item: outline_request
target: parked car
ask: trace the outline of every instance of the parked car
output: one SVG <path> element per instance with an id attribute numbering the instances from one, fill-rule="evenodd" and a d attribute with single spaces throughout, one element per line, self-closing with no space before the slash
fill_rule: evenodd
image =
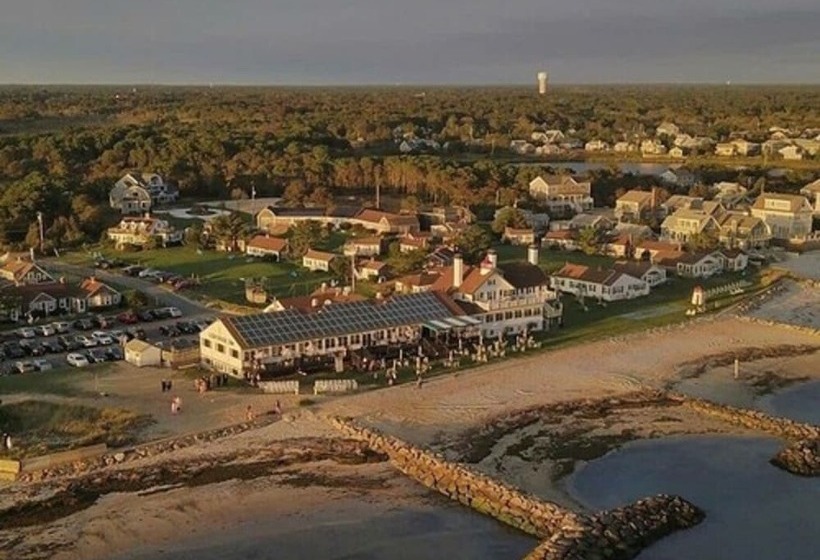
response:
<path id="1" fill-rule="evenodd" d="M 41 356 L 47 353 L 46 347 L 45 349 L 42 344 L 38 342 L 30 340 L 22 340 L 19 344 L 26 354 L 32 356 Z"/>
<path id="2" fill-rule="evenodd" d="M 96 348 L 88 351 L 86 354 L 89 363 L 100 363 L 108 361 L 108 355 L 105 348 Z"/>
<path id="3" fill-rule="evenodd" d="M 140 340 L 146 340 L 146 333 L 143 328 L 136 327 L 132 327 L 126 330 L 126 331 L 132 338 L 136 338 Z"/>
<path id="4" fill-rule="evenodd" d="M 56 334 L 56 331 L 52 325 L 48 324 L 46 325 L 42 325 L 34 328 L 37 333 L 41 336 L 46 337 L 52 336 Z"/>
<path id="5" fill-rule="evenodd" d="M 22 358 L 27 355 L 25 351 L 16 341 L 11 343 L 6 343 L 3 347 L 3 352 L 8 359 L 17 359 Z"/>
<path id="6" fill-rule="evenodd" d="M 46 353 L 60 353 L 64 351 L 64 347 L 63 346 L 58 339 L 54 339 L 50 340 L 42 341 L 41 345 L 46 351 Z"/>
<path id="7" fill-rule="evenodd" d="M 68 351 L 70 352 L 78 349 L 82 347 L 81 342 L 77 340 L 77 337 L 73 336 L 68 336 L 64 335 L 57 338 L 57 340 L 62 347 L 64 351 Z"/>
<path id="8" fill-rule="evenodd" d="M 36 332 L 33 328 L 27 327 L 23 327 L 18 330 L 18 335 L 22 338 L 27 339 L 36 338 Z"/>
<path id="9" fill-rule="evenodd" d="M 144 278 L 152 276 L 158 272 L 160 272 L 156 270 L 151 268 L 144 268 L 137 273 L 138 278 Z"/>
<path id="10" fill-rule="evenodd" d="M 161 307 L 163 308 L 158 308 L 151 310 L 152 315 L 157 319 L 160 320 L 171 318 L 171 314 L 168 307 Z"/>
<path id="11" fill-rule="evenodd" d="M 114 339 L 112 338 L 110 334 L 104 331 L 94 331 L 91 336 L 101 345 L 109 345 L 114 343 Z"/>
<path id="12" fill-rule="evenodd" d="M 68 321 L 59 321 L 57 322 L 53 322 L 51 325 L 57 333 L 62 334 L 69 332 L 71 325 Z"/>
<path id="13" fill-rule="evenodd" d="M 14 366 L 18 373 L 29 373 L 37 371 L 37 368 L 33 362 L 29 361 L 16 361 Z"/>
<path id="14" fill-rule="evenodd" d="M 149 310 L 143 310 L 136 313 L 140 321 L 145 322 L 150 322 L 156 319 L 155 315 Z"/>
<path id="15" fill-rule="evenodd" d="M 90 318 L 82 318 L 74 321 L 73 325 L 75 329 L 82 330 L 89 330 L 95 328 L 95 325 Z"/>
<path id="16" fill-rule="evenodd" d="M 186 321 L 179 321 L 174 325 L 177 330 L 183 334 L 194 334 L 200 331 L 194 323 Z"/>
<path id="17" fill-rule="evenodd" d="M 118 346 L 112 346 L 108 348 L 107 347 L 106 351 L 109 361 L 119 361 L 124 360 L 124 354 L 122 349 Z"/>
<path id="18" fill-rule="evenodd" d="M 179 337 L 182 333 L 175 326 L 171 325 L 166 326 L 164 325 L 159 328 L 160 334 L 167 337 Z"/>
<path id="19" fill-rule="evenodd" d="M 94 347 L 98 345 L 98 340 L 92 336 L 78 335 L 76 339 L 84 348 L 90 348 Z"/>
<path id="20" fill-rule="evenodd" d="M 32 361 L 32 362 L 37 369 L 37 371 L 47 371 L 53 369 L 52 363 L 47 360 L 47 359 L 39 358 Z"/>
<path id="21" fill-rule="evenodd" d="M 139 318 L 135 312 L 131 311 L 127 311 L 119 314 L 117 317 L 118 321 L 123 324 L 135 324 L 139 322 Z"/>
<path id="22" fill-rule="evenodd" d="M 127 275 L 132 276 L 136 276 L 146 268 L 138 265 L 131 265 L 126 267 L 121 271 Z"/>
<path id="23" fill-rule="evenodd" d="M 88 366 L 89 362 L 87 358 L 82 354 L 78 353 L 71 353 L 66 356 L 66 360 L 68 364 L 74 367 L 81 367 Z"/>

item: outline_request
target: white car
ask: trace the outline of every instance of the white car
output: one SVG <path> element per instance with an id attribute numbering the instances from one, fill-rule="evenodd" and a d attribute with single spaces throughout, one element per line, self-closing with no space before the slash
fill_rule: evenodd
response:
<path id="1" fill-rule="evenodd" d="M 43 325 L 38 328 L 39 332 L 42 336 L 47 337 L 52 336 L 56 334 L 56 331 L 52 325 Z"/>
<path id="2" fill-rule="evenodd" d="M 110 334 L 104 331 L 96 331 L 92 333 L 92 337 L 96 340 L 98 344 L 103 345 L 109 345 L 114 343 L 114 339 L 112 338 Z"/>
<path id="3" fill-rule="evenodd" d="M 69 322 L 61 321 L 59 322 L 55 322 L 51 324 L 51 325 L 57 333 L 66 333 L 70 330 L 71 326 Z"/>
<path id="4" fill-rule="evenodd" d="M 94 347 L 98 345 L 98 339 L 84 335 L 77 335 L 76 339 L 83 347 L 88 348 Z"/>
<path id="5" fill-rule="evenodd" d="M 74 367 L 84 367 L 89 365 L 89 362 L 85 356 L 81 354 L 77 353 L 71 353 L 67 355 L 66 360 L 68 364 Z"/>
<path id="6" fill-rule="evenodd" d="M 35 338 L 36 334 L 35 330 L 32 328 L 27 327 L 23 327 L 18 330 L 18 332 L 19 336 L 26 339 Z"/>
<path id="7" fill-rule="evenodd" d="M 39 372 L 46 371 L 52 369 L 52 364 L 47 360 L 42 358 L 38 358 L 33 360 L 32 362 Z"/>
<path id="8" fill-rule="evenodd" d="M 138 277 L 143 278 L 149 277 L 159 272 L 159 271 L 154 269 L 148 268 L 146 268 L 138 273 Z"/>
<path id="9" fill-rule="evenodd" d="M 172 318 L 177 318 L 182 317 L 183 314 L 182 314 L 181 310 L 176 307 L 169 307 L 168 306 L 167 311 Z"/>
<path id="10" fill-rule="evenodd" d="M 20 374 L 33 372 L 37 371 L 37 368 L 33 362 L 29 361 L 17 361 L 14 365 L 15 368 Z"/>

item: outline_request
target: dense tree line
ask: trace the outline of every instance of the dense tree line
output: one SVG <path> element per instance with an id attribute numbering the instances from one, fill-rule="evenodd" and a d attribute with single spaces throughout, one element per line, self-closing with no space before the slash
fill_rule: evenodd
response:
<path id="1" fill-rule="evenodd" d="M 0 242 L 25 245 L 36 235 L 36 211 L 45 212 L 47 241 L 62 245 L 96 240 L 115 216 L 104 210 L 110 185 L 127 170 L 157 171 L 179 187 L 184 198 L 247 197 L 253 187 L 259 196 L 284 194 L 289 204 L 331 203 L 336 194 L 382 191 L 399 194 L 408 210 L 422 203 L 480 205 L 502 205 L 525 199 L 526 184 L 544 168 L 505 162 L 493 151 L 540 128 L 575 129 L 577 138 L 613 140 L 628 134 L 650 130 L 665 121 L 673 121 L 690 134 L 707 134 L 722 140 L 730 131 L 747 130 L 754 136 L 775 125 L 800 129 L 820 126 L 820 87 L 653 87 L 556 87 L 544 98 L 522 88 L 425 89 L 401 88 L 91 88 L 11 87 L 0 89 Z M 620 188 L 648 187 L 653 179 L 628 177 L 605 170 L 592 177 L 597 204 L 611 204 Z M 448 146 L 441 154 L 400 155 L 395 140 L 398 133 L 412 133 Z M 784 179 L 790 189 L 813 177 L 799 173 Z M 738 174 L 717 168 L 706 171 L 715 177 L 730 179 Z M 747 170 L 744 177 L 753 182 L 761 176 L 762 170 Z"/>

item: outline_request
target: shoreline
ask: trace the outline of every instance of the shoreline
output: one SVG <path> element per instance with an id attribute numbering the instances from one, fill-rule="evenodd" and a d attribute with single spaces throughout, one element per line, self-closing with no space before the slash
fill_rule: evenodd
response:
<path id="1" fill-rule="evenodd" d="M 556 405 L 581 398 L 608 399 L 637 390 L 656 391 L 671 386 L 681 392 L 681 383 L 697 386 L 720 402 L 741 405 L 756 394 L 751 382 L 760 377 L 765 388 L 820 378 L 820 371 L 811 368 L 817 352 L 806 347 L 820 344 L 820 338 L 807 333 L 752 323 L 727 316 L 696 324 L 658 329 L 561 349 L 430 380 L 423 389 L 407 386 L 320 401 L 315 407 L 294 409 L 280 422 L 258 429 L 98 471 L 104 475 L 128 469 L 145 474 L 167 462 L 182 464 L 189 460 L 206 465 L 237 462 L 238 450 L 264 455 L 276 446 L 294 445 L 302 437 L 342 439 L 321 416 L 347 416 L 423 447 L 443 450 L 451 458 L 457 454 L 452 440 L 468 430 L 527 408 Z M 363 507 L 380 499 L 412 510 L 425 500 L 440 504 L 426 489 L 402 477 L 385 463 L 350 465 L 306 462 L 280 468 L 275 475 L 262 469 L 260 475 L 209 481 L 195 488 L 173 487 L 178 481 L 158 479 L 142 493 L 108 493 L 90 507 L 47 524 L 18 531 L 0 529 L 0 544 L 20 559 L 57 558 L 63 560 L 95 559 L 96 550 L 126 550 L 135 543 L 151 543 L 165 534 L 154 525 L 167 514 L 173 526 L 202 525 L 230 533 L 237 529 L 227 521 L 259 517 L 274 519 L 291 515 L 279 506 L 286 504 L 305 516 L 324 509 L 323 501 L 348 498 Z M 614 417 L 591 414 L 572 416 L 569 422 L 530 424 L 530 444 L 513 431 L 493 447 L 480 471 L 577 511 L 584 509 L 563 489 L 568 473 L 555 477 L 543 456 L 550 450 L 559 450 L 561 468 L 570 472 L 631 440 L 697 433 L 714 433 L 718 422 L 696 417 L 678 406 L 671 415 L 668 410 L 626 408 Z M 44 497 L 69 480 L 54 480 L 38 488 L 19 488 L 0 499 L 0 506 Z M 743 379 L 732 381 L 731 367 L 715 357 L 752 348 L 765 350 L 742 363 Z M 699 360 L 707 365 L 698 377 L 687 377 L 683 371 Z M 589 368 L 589 356 L 608 356 L 593 369 Z M 135 520 L 150 527 L 135 534 L 129 523 Z M 252 501 L 259 509 L 237 507 L 238 498 Z M 807 349 L 797 357 L 790 352 L 800 344 Z M 724 427 L 721 433 L 736 434 L 742 430 Z M 86 536 L 72 540 L 59 538 L 69 534 Z M 340 520 L 347 515 L 343 508 L 335 513 Z M 409 502 L 400 497 L 411 487 Z M 517 444 L 516 455 L 505 451 Z M 766 375 L 775 370 L 777 378 Z"/>

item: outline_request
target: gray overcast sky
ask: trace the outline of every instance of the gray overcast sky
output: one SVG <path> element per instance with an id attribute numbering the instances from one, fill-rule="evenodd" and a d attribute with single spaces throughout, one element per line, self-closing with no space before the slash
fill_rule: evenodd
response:
<path id="1" fill-rule="evenodd" d="M 552 83 L 659 82 L 787 82 L 820 83 L 820 0 L 459 0 L 1 0 L 0 5 L 0 83 L 87 83 L 404 84 L 516 84 L 533 82 L 537 69 L 548 69 Z"/>

